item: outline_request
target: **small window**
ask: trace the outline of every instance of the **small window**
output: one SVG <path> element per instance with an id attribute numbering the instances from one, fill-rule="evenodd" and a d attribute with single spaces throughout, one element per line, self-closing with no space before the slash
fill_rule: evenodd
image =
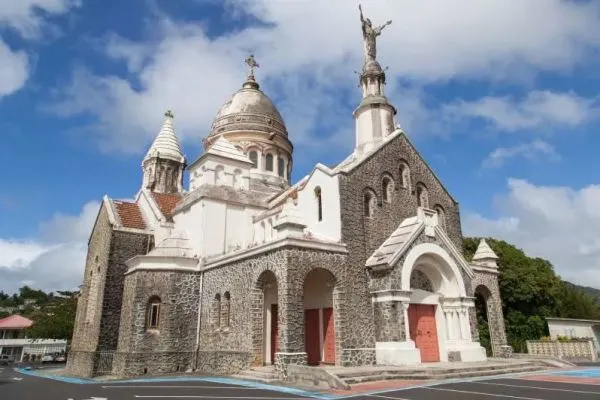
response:
<path id="1" fill-rule="evenodd" d="M 280 177 L 284 177 L 285 171 L 285 163 L 283 158 L 282 157 L 278 157 L 278 174 Z"/>
<path id="2" fill-rule="evenodd" d="M 249 155 L 249 159 L 251 160 L 253 164 L 253 168 L 257 168 L 258 156 L 257 152 L 255 151 L 250 151 Z"/>
<path id="3" fill-rule="evenodd" d="M 221 320 L 224 327 L 229 327 L 230 325 L 230 300 L 231 300 L 229 292 L 225 292 L 223 298 L 222 311 Z"/>
<path id="4" fill-rule="evenodd" d="M 266 157 L 266 170 L 269 171 L 273 171 L 273 155 L 271 154 L 267 154 Z"/>
<path id="5" fill-rule="evenodd" d="M 213 302 L 213 308 L 212 312 L 213 316 L 213 324 L 215 329 L 219 329 L 221 325 L 221 298 L 220 294 L 216 294 L 214 299 Z"/>
<path id="6" fill-rule="evenodd" d="M 153 297 L 149 302 L 148 310 L 147 323 L 147 329 L 158 329 L 160 321 L 160 314 L 161 302 L 158 297 Z"/>
<path id="7" fill-rule="evenodd" d="M 368 190 L 364 193 L 363 198 L 364 216 L 367 217 L 373 217 L 375 209 L 376 203 L 376 197 L 375 195 L 372 191 Z"/>
<path id="8" fill-rule="evenodd" d="M 317 211 L 318 221 L 322 221 L 322 195 L 321 188 L 318 186 L 314 189 L 317 206 Z"/>
<path id="9" fill-rule="evenodd" d="M 405 162 L 401 162 L 400 167 L 400 177 L 401 181 L 400 182 L 402 187 L 406 189 L 411 189 L 410 174 L 410 170 L 408 166 Z"/>
<path id="10" fill-rule="evenodd" d="M 383 200 L 389 203 L 390 201 L 391 203 L 393 195 L 394 187 L 394 182 L 389 176 L 385 176 L 383 179 L 382 185 L 383 193 Z"/>
<path id="11" fill-rule="evenodd" d="M 429 201 L 427 189 L 423 184 L 418 184 L 417 189 L 417 196 L 418 206 L 421 207 L 425 208 L 429 208 Z"/>
<path id="12" fill-rule="evenodd" d="M 436 205 L 435 208 L 434 208 L 438 216 L 438 225 L 444 230 L 446 230 L 446 218 L 444 210 L 440 205 Z"/>

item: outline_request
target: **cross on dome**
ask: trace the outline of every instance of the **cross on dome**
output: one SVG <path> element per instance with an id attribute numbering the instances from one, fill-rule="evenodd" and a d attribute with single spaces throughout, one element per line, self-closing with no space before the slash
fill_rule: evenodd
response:
<path id="1" fill-rule="evenodd" d="M 167 110 L 164 115 L 165 117 L 170 118 L 174 118 L 174 115 L 172 111 L 171 110 Z"/>
<path id="2" fill-rule="evenodd" d="M 245 63 L 249 66 L 248 78 L 252 77 L 253 79 L 254 75 L 254 70 L 255 68 L 259 68 L 260 66 L 255 59 L 253 54 L 251 54 L 245 59 Z"/>

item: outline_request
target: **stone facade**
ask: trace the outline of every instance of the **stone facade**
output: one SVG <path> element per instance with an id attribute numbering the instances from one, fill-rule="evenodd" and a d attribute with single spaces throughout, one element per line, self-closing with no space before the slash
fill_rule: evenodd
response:
<path id="1" fill-rule="evenodd" d="M 110 363 L 106 365 L 105 358 L 97 356 L 99 352 L 115 352 L 117 347 L 123 291 L 124 274 L 126 270 L 125 261 L 138 254 L 143 254 L 147 252 L 151 235 L 138 232 L 114 229 L 109 220 L 108 211 L 103 203 L 98 216 L 89 243 L 84 279 L 76 313 L 76 327 L 73 338 L 67 368 L 70 373 L 77 376 L 93 376 L 101 370 L 110 371 Z"/>
<path id="2" fill-rule="evenodd" d="M 497 357 L 504 356 L 507 350 L 505 347 L 507 342 L 502 305 L 498 280 L 498 272 L 484 271 L 476 269 L 476 273 L 472 283 L 473 288 L 473 295 L 479 294 L 485 302 L 486 306 L 488 323 L 492 350 L 492 354 Z M 472 325 L 476 326 L 477 322 L 476 315 L 470 316 Z M 472 334 L 476 334 L 478 339 L 478 332 L 475 328 Z"/>

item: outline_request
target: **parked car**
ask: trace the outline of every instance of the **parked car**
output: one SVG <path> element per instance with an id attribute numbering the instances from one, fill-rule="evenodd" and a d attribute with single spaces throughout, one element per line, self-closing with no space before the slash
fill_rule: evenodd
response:
<path id="1" fill-rule="evenodd" d="M 54 356 L 50 354 L 46 354 L 41 358 L 41 362 L 44 363 L 51 363 L 55 361 L 55 360 Z"/>
<path id="2" fill-rule="evenodd" d="M 65 363 L 66 361 L 66 356 L 64 355 L 59 355 L 53 360 L 57 363 Z"/>
<path id="3" fill-rule="evenodd" d="M 8 365 L 13 363 L 14 362 L 14 358 L 13 356 L 5 355 L 0 355 L 0 365 Z"/>

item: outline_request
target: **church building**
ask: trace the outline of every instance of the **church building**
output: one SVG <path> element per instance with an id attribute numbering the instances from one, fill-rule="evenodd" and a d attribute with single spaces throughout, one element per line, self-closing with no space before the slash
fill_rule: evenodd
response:
<path id="1" fill-rule="evenodd" d="M 474 298 L 477 293 L 485 298 L 493 355 L 502 356 L 508 352 L 498 282 L 497 257 L 483 239 L 472 261 L 463 257 L 459 205 L 395 121 L 396 110 L 384 93 L 386 75 L 376 58 L 376 38 L 386 25 L 375 27 L 361 15 L 365 52 L 359 79 L 361 90 L 353 116 L 355 123 L 354 151 L 333 168 L 320 163 L 292 185 L 293 148 L 284 119 L 257 81 L 253 56 L 248 57 L 249 72 L 241 87 L 217 112 L 200 157 L 188 165 L 175 130 L 173 113 L 169 112 L 142 162 L 141 186 L 133 200 L 119 200 L 104 196 L 91 236 L 67 369 L 71 375 L 90 377 L 101 375 L 130 376 L 188 371 L 234 374 L 255 366 L 272 365 L 283 378 L 289 365 L 410 365 L 442 361 L 484 361 L 488 355 L 479 342 Z M 184 185 L 185 170 L 189 171 L 189 182 Z"/>

